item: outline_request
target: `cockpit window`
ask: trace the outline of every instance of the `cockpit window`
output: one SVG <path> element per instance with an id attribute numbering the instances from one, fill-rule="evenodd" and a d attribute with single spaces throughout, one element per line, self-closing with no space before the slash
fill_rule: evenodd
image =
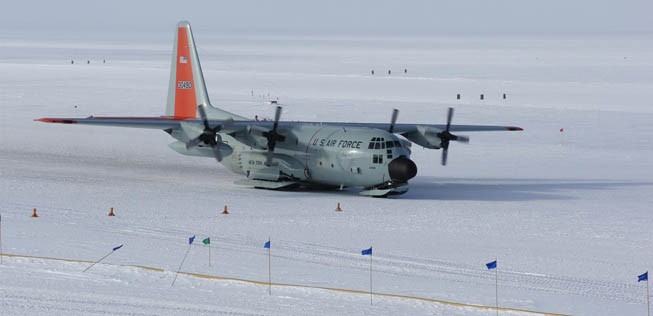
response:
<path id="1" fill-rule="evenodd" d="M 393 141 L 386 141 L 386 148 L 388 148 L 389 149 L 394 147 L 394 145 Z"/>
<path id="2" fill-rule="evenodd" d="M 391 146 L 392 141 L 387 142 L 386 143 L 384 138 L 378 137 L 373 137 L 370 142 L 368 146 L 368 149 L 379 149 L 392 148 L 392 144 Z"/>
<path id="3" fill-rule="evenodd" d="M 402 147 L 400 142 L 396 140 L 394 142 L 395 147 Z"/>

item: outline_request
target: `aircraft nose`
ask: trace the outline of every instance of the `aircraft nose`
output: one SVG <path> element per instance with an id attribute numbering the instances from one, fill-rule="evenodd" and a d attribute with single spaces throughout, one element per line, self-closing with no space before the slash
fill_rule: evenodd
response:
<path id="1" fill-rule="evenodd" d="M 411 160 L 404 156 L 401 156 L 391 161 L 388 165 L 389 174 L 392 180 L 394 180 L 402 182 L 406 182 L 417 174 L 417 168 L 415 163 Z"/>

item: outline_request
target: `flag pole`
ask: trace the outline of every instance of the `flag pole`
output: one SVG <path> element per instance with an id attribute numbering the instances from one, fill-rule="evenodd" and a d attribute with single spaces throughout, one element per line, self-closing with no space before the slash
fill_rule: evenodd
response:
<path id="1" fill-rule="evenodd" d="M 0 264 L 4 264 L 3 263 L 2 261 L 5 256 L 5 255 L 2 251 L 2 214 L 0 214 Z"/>
<path id="2" fill-rule="evenodd" d="M 371 252 L 370 257 L 370 305 L 372 305 L 373 301 L 373 289 L 372 284 L 373 286 L 372 279 L 372 270 L 373 264 L 372 266 L 373 258 L 372 260 L 373 255 Z"/>
<path id="3" fill-rule="evenodd" d="M 268 247 L 268 269 L 269 283 L 268 281 L 269 289 L 269 295 L 271 295 L 271 247 Z M 269 241 L 271 240 L 269 236 L 268 242 Z"/>
<path id="4" fill-rule="evenodd" d="M 498 264 L 495 270 L 495 297 L 496 311 L 496 315 L 498 316 L 499 312 L 498 297 Z M 495 258 L 495 262 L 498 262 L 498 258 Z"/>
<path id="5" fill-rule="evenodd" d="M 202 243 L 208 247 L 208 266 L 211 267 L 211 246 L 210 237 L 206 237 L 206 238 L 202 240 Z"/>
<path id="6" fill-rule="evenodd" d="M 95 265 L 103 260 L 111 254 L 114 252 L 112 251 L 110 252 L 98 260 L 92 263 L 90 266 L 83 270 L 83 272 L 85 272 L 91 268 Z"/>
<path id="7" fill-rule="evenodd" d="M 171 287 L 174 286 L 175 283 L 179 273 L 182 267 L 184 262 L 185 262 L 187 256 L 192 245 L 192 244 L 189 243 L 189 245 L 185 254 L 180 265 L 179 266 L 176 272 L 175 276 L 171 285 Z"/>
<path id="8" fill-rule="evenodd" d="M 4 254 L 2 250 L 2 226 L 1 213 L 0 215 L 0 264 L 3 264 L 3 260 Z"/>
<path id="9" fill-rule="evenodd" d="M 191 245 L 189 245 L 185 254 L 180 265 L 177 270 L 175 276 L 171 285 L 171 287 L 174 286 L 175 283 L 178 275 L 189 252 Z"/>
<path id="10" fill-rule="evenodd" d="M 83 270 L 83 272 L 85 272 L 92 268 L 93 266 L 102 261 L 109 256 L 115 252 L 116 250 L 121 248 L 122 246 L 121 244 L 120 246 L 113 248 L 112 251 L 111 251 L 104 256 L 98 260 L 92 263 L 90 266 Z"/>
<path id="11" fill-rule="evenodd" d="M 650 301 L 649 286 L 649 282 L 648 277 L 646 282 L 647 292 L 647 315 L 650 316 Z M 648 274 L 648 271 L 647 272 Z"/>

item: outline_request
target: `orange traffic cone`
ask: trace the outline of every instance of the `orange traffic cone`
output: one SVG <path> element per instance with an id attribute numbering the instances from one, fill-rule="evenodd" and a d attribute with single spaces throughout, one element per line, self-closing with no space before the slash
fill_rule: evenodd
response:
<path id="1" fill-rule="evenodd" d="M 108 216 L 115 216 L 114 210 L 112 206 L 110 209 L 110 213 L 109 211 Z"/>
<path id="2" fill-rule="evenodd" d="M 229 214 L 227 205 L 225 205 L 224 208 L 223 212 L 221 214 L 227 215 L 228 214 Z"/>
<path id="3" fill-rule="evenodd" d="M 37 213 L 36 207 L 35 209 L 34 207 L 32 215 L 30 216 L 34 218 L 39 217 Z"/>
<path id="4" fill-rule="evenodd" d="M 336 212 L 340 212 L 343 211 L 340 206 L 340 204 L 338 201 L 337 206 L 335 210 Z"/>

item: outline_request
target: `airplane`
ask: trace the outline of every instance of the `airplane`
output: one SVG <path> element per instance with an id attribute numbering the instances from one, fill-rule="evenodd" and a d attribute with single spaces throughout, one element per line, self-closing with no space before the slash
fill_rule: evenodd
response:
<path id="1" fill-rule="evenodd" d="M 265 189 L 322 188 L 357 188 L 362 196 L 385 197 L 406 193 L 409 188 L 408 181 L 417 175 L 417 166 L 411 159 L 411 142 L 429 149 L 442 149 L 441 164 L 446 165 L 449 146 L 452 141 L 467 143 L 470 138 L 452 132 L 501 131 L 522 131 L 518 126 L 456 125 L 451 124 L 454 111 L 449 107 L 446 124 L 397 124 L 398 110 L 393 110 L 389 123 L 318 122 L 280 121 L 282 108 L 277 105 L 274 120 L 266 121 L 254 120 L 211 106 L 190 24 L 186 21 L 180 21 L 176 26 L 165 115 L 158 117 L 128 117 L 40 118 L 34 120 L 47 123 L 78 124 L 155 129 L 163 130 L 176 140 L 168 146 L 180 154 L 192 156 L 211 157 L 233 172 L 244 175 L 236 184 Z"/>

